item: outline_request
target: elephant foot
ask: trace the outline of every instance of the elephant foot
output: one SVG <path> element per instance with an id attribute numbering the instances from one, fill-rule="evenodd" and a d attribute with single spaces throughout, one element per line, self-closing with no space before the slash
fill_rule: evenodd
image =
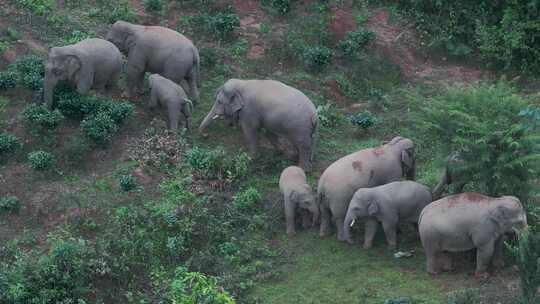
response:
<path id="1" fill-rule="evenodd" d="M 488 279 L 489 277 L 489 273 L 486 271 L 476 271 L 474 276 L 477 280 L 484 281 Z"/>
<path id="2" fill-rule="evenodd" d="M 294 238 L 296 236 L 296 232 L 292 231 L 294 232 L 287 232 L 288 237 L 290 238 Z"/>
<path id="3" fill-rule="evenodd" d="M 390 251 L 395 251 L 397 249 L 397 245 L 395 244 L 388 244 L 387 249 Z"/>
<path id="4" fill-rule="evenodd" d="M 367 249 L 365 250 L 370 249 L 372 248 L 372 244 L 368 243 L 364 243 L 363 245 L 363 249 Z"/>
<path id="5" fill-rule="evenodd" d="M 493 261 L 493 265 L 495 268 L 499 268 L 499 269 L 504 267 L 505 265 L 504 259 L 500 258 L 501 259 L 494 259 Z"/>
<path id="6" fill-rule="evenodd" d="M 430 275 L 435 276 L 439 275 L 440 273 L 439 271 L 433 270 L 428 269 L 427 271 Z"/>
<path id="7" fill-rule="evenodd" d="M 327 237 L 329 234 L 329 232 L 325 230 L 321 230 L 319 233 L 319 236 L 322 238 Z"/>

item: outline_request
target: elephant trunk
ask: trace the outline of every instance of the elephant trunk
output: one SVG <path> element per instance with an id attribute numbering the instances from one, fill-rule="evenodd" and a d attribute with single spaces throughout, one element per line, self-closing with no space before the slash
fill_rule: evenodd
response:
<path id="1" fill-rule="evenodd" d="M 199 127 L 199 132 L 204 132 L 204 131 L 208 126 L 211 122 L 212 120 L 217 118 L 216 116 L 214 106 L 212 109 L 207 115 Z"/>
<path id="2" fill-rule="evenodd" d="M 351 244 L 353 243 L 350 234 L 350 230 L 355 220 L 354 216 L 353 216 L 349 213 L 348 212 L 344 221 L 344 225 L 343 230 L 344 238 L 347 242 Z"/>
<path id="3" fill-rule="evenodd" d="M 407 170 L 406 174 L 406 178 L 409 180 L 410 180 L 414 181 L 416 177 L 416 166 L 414 158 L 413 160 L 412 167 Z"/>
<path id="4" fill-rule="evenodd" d="M 58 79 L 57 79 L 49 73 L 46 73 L 44 81 L 43 96 L 44 102 L 47 102 L 46 103 L 51 110 L 53 106 L 53 98 L 54 90 L 58 82 Z"/>
<path id="5" fill-rule="evenodd" d="M 312 215 L 312 226 L 315 227 L 315 225 L 319 222 L 320 212 L 319 208 L 318 206 L 314 206 L 311 211 Z"/>
<path id="6" fill-rule="evenodd" d="M 448 175 L 446 171 L 445 174 L 444 174 L 439 182 L 432 191 L 432 200 L 434 201 L 440 199 L 448 184 L 449 184 Z"/>
<path id="7" fill-rule="evenodd" d="M 295 228 L 295 204 L 287 200 L 285 203 L 285 207 L 286 227 L 287 233 L 289 237 L 293 237 L 296 233 Z"/>

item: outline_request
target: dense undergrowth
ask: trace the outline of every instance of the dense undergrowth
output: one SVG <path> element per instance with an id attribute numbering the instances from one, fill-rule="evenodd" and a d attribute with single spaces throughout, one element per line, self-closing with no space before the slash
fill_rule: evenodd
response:
<path id="1" fill-rule="evenodd" d="M 0 73 L 0 94 L 8 101 L 0 103 L 0 116 L 6 118 L 5 110 L 17 110 L 18 121 L 2 123 L 7 131 L 0 133 L 0 161 L 7 166 L 25 164 L 38 171 L 29 181 L 36 184 L 49 179 L 75 189 L 74 194 L 57 197 L 64 214 L 77 214 L 48 231 L 46 241 L 22 232 L 0 246 L 0 303 L 248 303 L 349 302 L 364 298 L 367 303 L 383 303 L 407 295 L 416 303 L 444 303 L 445 291 L 423 272 L 424 261 L 419 253 L 413 260 L 396 262 L 386 254 L 358 252 L 332 240 L 319 241 L 309 232 L 292 241 L 283 240 L 283 220 L 276 180 L 282 168 L 293 163 L 264 146 L 259 157 L 252 160 L 239 147 L 240 132 L 218 123 L 211 125 L 209 140 L 194 134 L 171 134 L 139 113 L 147 111 L 140 101 L 130 102 L 91 96 L 80 96 L 65 86 L 55 90 L 55 111 L 31 102 L 39 98 L 42 80 L 43 57 L 33 55 L 22 57 Z M 519 196 L 528 208 L 531 231 L 537 232 L 540 220 L 537 202 L 539 112 L 537 97 L 523 98 L 504 82 L 467 87 L 446 88 L 422 86 L 412 88 L 402 82 L 399 68 L 368 48 L 375 35 L 364 27 L 371 8 L 361 1 L 350 8 L 358 22 L 357 29 L 339 40 L 328 28 L 336 3 L 325 1 L 301 2 L 282 0 L 262 1 L 262 8 L 269 14 L 260 25 L 259 38 L 267 42 L 265 55 L 257 60 L 245 60 L 251 42 L 241 32 L 240 17 L 233 7 L 214 1 L 144 1 L 149 20 L 138 16 L 128 1 L 65 2 L 65 8 L 56 10 L 56 1 L 39 0 L 10 1 L 26 17 L 9 21 L 43 31 L 43 39 L 50 45 L 74 43 L 88 37 L 100 37 L 115 20 L 165 22 L 168 6 L 184 12 L 176 18 L 177 30 L 192 38 L 200 50 L 203 74 L 200 104 L 193 115 L 199 121 L 213 102 L 213 91 L 229 78 L 274 78 L 302 89 L 316 105 L 321 125 L 312 184 L 327 165 L 341 156 L 400 134 L 413 139 L 418 147 L 419 182 L 434 186 L 448 152 L 461 151 L 471 175 L 466 189 L 494 195 L 511 194 Z M 531 303 L 530 291 L 539 285 L 533 273 L 538 269 L 527 265 L 538 258 L 535 239 L 525 237 L 513 247 L 523 280 L 525 298 Z M 81 166 L 94 153 L 112 150 L 126 130 L 139 135 L 125 148 L 127 156 L 107 162 L 108 169 L 97 172 Z M 0 219 L 11 220 L 34 206 L 1 188 Z M 519 52 L 500 59 L 508 65 L 534 71 L 534 61 L 524 67 L 521 63 L 533 53 Z M 469 290 L 450 294 L 447 303 L 475 303 Z M 155 181 L 145 185 L 135 173 L 142 167 Z M 343 100 L 336 100 L 327 84 L 335 81 Z M 21 105 L 15 90 L 34 90 Z M 428 14 L 415 1 L 407 7 L 419 14 Z M 9 33 L 0 37 L 6 47 L 14 43 Z M 344 291 L 338 296 L 328 299 L 329 288 Z M 408 240 L 406 245 L 421 250 L 417 240 Z M 454 41 L 465 41 L 470 38 L 468 31 Z M 23 132 L 12 126 L 25 124 Z M 376 265 L 362 272 L 363 265 Z M 357 279 L 366 286 L 356 288 Z M 321 273 L 312 273 L 321 265 Z"/>

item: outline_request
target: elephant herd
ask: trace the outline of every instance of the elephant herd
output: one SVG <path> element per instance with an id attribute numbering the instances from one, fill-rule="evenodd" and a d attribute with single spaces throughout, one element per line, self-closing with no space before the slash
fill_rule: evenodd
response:
<path id="1" fill-rule="evenodd" d="M 273 146 L 278 147 L 278 137 L 286 138 L 294 147 L 294 155 L 300 165 L 286 168 L 280 176 L 279 187 L 284 199 L 287 235 L 295 235 L 295 216 L 299 214 L 304 227 L 320 225 L 320 237 L 328 236 L 333 221 L 337 230 L 337 239 L 351 243 L 351 228 L 357 219 L 365 219 L 364 249 L 370 248 L 380 221 L 383 227 L 389 247 L 396 249 L 398 225 L 402 223 L 416 223 L 427 258 L 427 271 L 433 274 L 452 269 L 449 252 L 464 251 L 475 248 L 477 252 L 476 275 L 485 276 L 489 265 L 501 266 L 503 235 L 526 225 L 525 211 L 519 200 L 511 195 L 495 198 L 475 193 L 463 193 L 439 198 L 447 185 L 455 181 L 458 174 L 448 167 L 443 178 L 433 191 L 414 181 L 416 171 L 414 144 L 412 140 L 398 136 L 378 147 L 364 149 L 343 157 L 326 168 L 319 180 L 316 195 L 306 181 L 306 172 L 311 172 L 318 127 L 318 116 L 313 103 L 299 90 L 274 80 L 250 80 L 230 79 L 216 90 L 213 106 L 198 128 L 202 133 L 214 119 L 222 117 L 230 124 L 238 124 L 245 136 L 251 158 L 256 156 L 258 134 L 261 129 Z M 176 31 L 158 26 L 146 26 L 117 21 L 111 28 L 104 39 L 86 39 L 76 44 L 50 48 L 45 69 L 44 92 L 43 98 L 51 109 L 54 105 L 54 88 L 60 80 L 69 83 L 81 94 L 87 94 L 91 89 L 105 91 L 114 87 L 123 69 L 123 55 L 127 56 L 126 79 L 126 95 L 131 97 L 142 93 L 144 74 L 149 71 L 150 107 L 160 106 L 166 110 L 170 129 L 177 130 L 182 119 L 190 131 L 192 113 L 199 100 L 200 62 L 198 50 L 191 41 Z M 459 156 L 453 156 L 448 160 L 459 163 Z"/>
<path id="2" fill-rule="evenodd" d="M 351 228 L 357 219 L 365 219 L 365 224 L 363 249 L 371 248 L 379 223 L 381 223 L 390 249 L 397 249 L 397 233 L 399 224 L 406 223 L 416 224 L 427 259 L 427 271 L 432 274 L 452 270 L 450 253 L 476 249 L 477 257 L 476 276 L 482 278 L 488 275 L 487 271 L 490 264 L 499 267 L 503 265 L 502 253 L 505 234 L 510 233 L 527 225 L 526 212 L 518 199 L 512 196 L 490 197 L 478 193 L 468 192 L 452 195 L 439 199 L 435 198 L 434 194 L 441 195 L 444 183 L 448 183 L 449 168 L 433 192 L 428 187 L 414 181 L 415 175 L 415 166 L 414 143 L 408 138 L 396 137 L 380 146 L 361 150 L 345 156 L 337 160 L 324 171 L 319 180 L 316 195 L 312 193 L 301 168 L 294 166 L 288 167 L 282 172 L 279 182 L 280 190 L 284 197 L 287 233 L 290 237 L 295 235 L 295 211 L 301 214 L 303 227 L 315 226 L 320 221 L 320 237 L 328 236 L 332 218 L 337 228 L 337 239 L 351 243 Z M 449 163 L 456 161 L 455 157 L 448 159 Z"/>

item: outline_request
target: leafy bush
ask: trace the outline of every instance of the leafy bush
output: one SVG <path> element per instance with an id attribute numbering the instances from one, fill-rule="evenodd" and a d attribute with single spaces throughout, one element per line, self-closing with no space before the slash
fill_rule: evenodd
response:
<path id="1" fill-rule="evenodd" d="M 134 176 L 132 175 L 121 175 L 118 180 L 119 182 L 120 188 L 124 191 L 128 192 L 136 189 L 137 187 L 137 182 Z"/>
<path id="2" fill-rule="evenodd" d="M 118 126 L 108 113 L 104 112 L 100 112 L 95 115 L 91 115 L 83 120 L 80 125 L 82 134 L 87 138 L 99 145 L 105 145 L 111 140 L 113 136 L 118 130 Z"/>
<path id="3" fill-rule="evenodd" d="M 234 33 L 240 26 L 240 19 L 237 14 L 230 12 L 220 12 L 214 15 L 210 15 L 206 13 L 201 14 L 199 18 L 205 28 L 217 38 L 221 39 L 225 39 L 231 37 Z"/>
<path id="4" fill-rule="evenodd" d="M 223 304 L 234 304 L 235 302 L 229 294 L 217 285 L 217 282 L 215 278 L 208 277 L 201 273 L 195 272 L 188 272 L 185 267 L 178 267 L 176 269 L 174 278 L 170 286 L 172 303 L 200 303 Z"/>
<path id="5" fill-rule="evenodd" d="M 18 213 L 21 207 L 21 204 L 18 198 L 14 196 L 5 196 L 0 198 L 0 214 L 3 213 Z"/>
<path id="6" fill-rule="evenodd" d="M 28 55 L 19 58 L 13 63 L 9 66 L 9 70 L 17 73 L 17 78 L 18 83 L 24 87 L 33 90 L 37 90 L 43 87 L 44 70 L 45 60 L 43 57 L 35 55 Z"/>
<path id="7" fill-rule="evenodd" d="M 0 90 L 5 90 L 10 88 L 14 88 L 17 84 L 17 75 L 15 72 L 11 71 L 4 71 L 0 72 Z"/>
<path id="8" fill-rule="evenodd" d="M 3 132 L 5 133 L 0 133 L 0 156 L 3 156 L 14 152 L 21 147 L 21 144 L 19 140 L 15 135 L 8 133 Z"/>
<path id="9" fill-rule="evenodd" d="M 146 10 L 149 11 L 158 12 L 162 10 L 163 6 L 162 0 L 144 0 L 144 5 Z"/>
<path id="10" fill-rule="evenodd" d="M 254 188 L 250 187 L 244 191 L 237 194 L 234 198 L 233 204 L 237 210 L 242 211 L 250 211 L 256 208 L 260 202 L 262 198 L 260 193 Z"/>
<path id="11" fill-rule="evenodd" d="M 335 127 L 341 119 L 341 116 L 337 110 L 334 105 L 329 103 L 330 104 L 321 105 L 317 106 L 316 109 L 319 121 L 322 126 L 329 128 Z"/>
<path id="12" fill-rule="evenodd" d="M 384 304 L 411 304 L 411 300 L 408 298 L 399 298 L 397 299 L 386 299 L 384 302 Z"/>
<path id="13" fill-rule="evenodd" d="M 49 110 L 45 104 L 31 104 L 26 106 L 22 112 L 22 115 L 25 121 L 29 126 L 33 128 L 37 127 L 41 131 L 48 131 L 56 129 L 60 124 L 63 121 L 64 117 L 60 111 L 56 109 L 52 111 Z"/>
<path id="14" fill-rule="evenodd" d="M 55 7 L 56 0 L 16 0 L 17 4 L 22 7 L 28 9 L 34 13 L 40 15 L 44 15 L 51 12 Z"/>
<path id="15" fill-rule="evenodd" d="M 101 6 L 100 4 L 101 9 L 101 13 L 99 15 L 104 17 L 105 20 L 111 24 L 115 23 L 117 21 L 122 21 L 133 22 L 137 21 L 137 14 L 135 10 L 130 5 L 129 1 L 125 0 L 119 0 L 115 1 L 105 1 Z"/>
<path id="16" fill-rule="evenodd" d="M 28 160 L 32 169 L 39 171 L 45 171 L 51 169 L 54 164 L 54 157 L 51 153 L 44 151 L 33 151 L 28 154 Z"/>
<path id="17" fill-rule="evenodd" d="M 331 49 L 323 46 L 308 46 L 303 49 L 301 55 L 303 61 L 306 66 L 315 70 L 319 70 L 330 63 L 332 58 L 333 53 Z"/>
<path id="18" fill-rule="evenodd" d="M 426 138 L 437 138 L 442 143 L 448 156 L 452 151 L 459 151 L 467 167 L 473 174 L 471 178 L 478 187 L 480 191 L 495 196 L 512 194 L 518 196 L 524 203 L 528 200 L 532 181 L 537 175 L 540 147 L 540 143 L 530 130 L 528 121 L 518 113 L 527 106 L 520 96 L 513 94 L 512 89 L 506 84 L 501 82 L 493 85 L 484 84 L 474 87 L 457 87 L 449 88 L 445 93 L 429 98 L 419 98 L 418 110 L 421 114 L 417 118 L 421 129 L 427 134 Z"/>
<path id="19" fill-rule="evenodd" d="M 531 230 L 526 228 L 518 234 L 518 242 L 516 246 L 510 248 L 512 254 L 516 259 L 519 272 L 522 294 L 522 304 L 537 304 L 540 300 L 540 295 L 538 291 L 540 287 L 540 234 L 534 234 Z"/>
<path id="20" fill-rule="evenodd" d="M 479 304 L 480 302 L 479 291 L 478 289 L 474 289 L 470 288 L 472 289 L 465 289 L 454 291 L 448 294 L 447 299 L 447 304 Z"/>
<path id="21" fill-rule="evenodd" d="M 291 4 L 292 0 L 263 0 L 262 3 L 267 7 L 281 14 L 285 14 L 289 12 L 291 9 Z"/>
<path id="22" fill-rule="evenodd" d="M 338 46 L 345 55 L 350 57 L 358 55 L 362 51 L 365 46 L 375 38 L 375 34 L 371 31 L 367 30 L 363 27 L 359 27 L 353 32 L 349 32 L 343 40 L 339 42 Z"/>
<path id="23" fill-rule="evenodd" d="M 369 111 L 365 110 L 363 111 L 350 116 L 350 121 L 353 125 L 357 125 L 363 129 L 367 129 L 374 125 L 377 121 L 377 120 L 376 116 Z"/>
<path id="24" fill-rule="evenodd" d="M 74 30 L 66 37 L 68 38 L 64 38 L 62 44 L 64 45 L 75 44 L 83 40 L 91 38 L 96 38 L 97 34 L 93 31 L 89 32 L 83 32 L 78 30 Z"/>
<path id="25" fill-rule="evenodd" d="M 188 165 L 199 177 L 207 179 L 216 179 L 229 182 L 235 181 L 246 176 L 249 170 L 250 158 L 245 152 L 237 153 L 233 157 L 222 148 L 217 148 L 213 150 L 209 150 L 197 147 L 194 147 L 186 153 L 186 161 Z"/>

